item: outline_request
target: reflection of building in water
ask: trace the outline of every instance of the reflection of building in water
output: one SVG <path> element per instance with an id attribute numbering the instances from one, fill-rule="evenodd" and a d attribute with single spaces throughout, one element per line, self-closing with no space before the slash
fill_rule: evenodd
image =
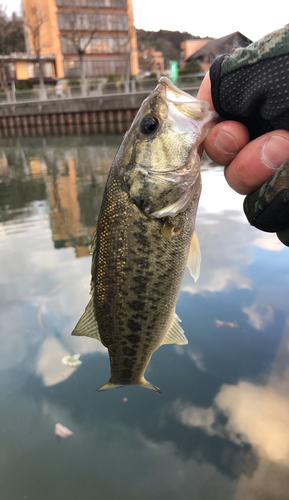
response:
<path id="1" fill-rule="evenodd" d="M 50 221 L 54 244 L 55 248 L 61 248 L 73 245 L 77 257 L 89 255 L 89 248 L 95 228 L 96 218 L 100 208 L 103 191 L 109 169 L 111 165 L 117 144 L 112 149 L 102 145 L 93 147 L 89 145 L 85 147 L 54 151 L 47 151 L 46 158 L 48 172 L 46 178 L 48 200 L 50 207 Z"/>
<path id="2" fill-rule="evenodd" d="M 89 230 L 85 232 L 80 223 L 80 209 L 77 197 L 76 175 L 74 161 L 73 157 L 70 157 L 67 162 L 67 174 L 48 176 L 48 180 L 47 184 L 50 204 L 51 208 L 50 213 L 51 228 L 55 247 L 59 248 L 67 246 L 75 246 L 77 256 L 88 255 L 90 250 L 80 243 L 79 237 L 84 236 L 91 235 L 93 229 L 87 228 Z M 79 252 L 78 247 L 82 247 Z"/>
<path id="3" fill-rule="evenodd" d="M 77 175 L 74 156 L 70 155 L 66 158 L 62 158 L 65 164 L 65 171 L 60 174 L 48 176 L 47 182 L 49 201 L 51 207 L 50 218 L 54 244 L 56 248 L 71 246 L 75 247 L 76 256 L 79 257 L 89 255 L 89 247 L 95 227 L 95 220 L 97 200 L 94 199 L 96 185 L 91 178 L 91 176 L 87 176 L 86 182 L 82 180 L 82 184 L 77 184 Z"/>
<path id="4" fill-rule="evenodd" d="M 2 151 L 0 158 L 0 177 L 9 177 L 9 171 L 7 159 L 6 155 L 4 151 Z"/>
<path id="5" fill-rule="evenodd" d="M 13 148 L 6 148 L 0 151 L 0 222 L 6 222 L 14 220 L 22 221 L 20 220 L 33 214 L 34 209 L 33 206 L 35 202 L 39 202 L 46 199 L 46 195 L 45 182 L 43 176 L 43 172 L 39 175 L 36 173 L 42 169 L 39 161 L 34 162 L 32 166 L 32 170 L 30 170 L 30 166 L 23 153 L 23 151 L 15 147 Z"/>
<path id="6" fill-rule="evenodd" d="M 43 177 L 46 173 L 46 165 L 43 161 L 43 160 L 38 157 L 33 157 L 29 159 L 29 167 L 30 173 L 34 178 L 39 177 Z"/>
<path id="7" fill-rule="evenodd" d="M 55 138 L 46 140 L 36 139 L 37 147 L 32 149 L 34 153 L 30 154 L 30 139 L 21 138 L 21 144 L 16 147 L 6 148 L 5 153 L 0 149 L 0 220 L 4 221 L 19 218 L 23 212 L 33 211 L 33 202 L 47 200 L 49 208 L 50 223 L 54 245 L 56 249 L 71 246 L 75 248 L 76 257 L 89 256 L 89 248 L 95 228 L 96 220 L 101 204 L 103 191 L 110 166 L 119 143 L 119 136 L 110 136 L 97 138 L 70 137 L 65 146 Z"/>

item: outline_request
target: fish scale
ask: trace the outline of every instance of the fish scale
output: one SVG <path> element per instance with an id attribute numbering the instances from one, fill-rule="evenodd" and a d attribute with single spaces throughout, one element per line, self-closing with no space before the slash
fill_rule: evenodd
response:
<path id="1" fill-rule="evenodd" d="M 108 186 L 99 218 L 103 221 L 109 220 L 110 228 L 105 234 L 114 236 L 104 242 L 101 236 L 105 222 L 100 225 L 95 253 L 99 256 L 94 272 L 93 279 L 99 289 L 105 290 L 106 296 L 100 301 L 96 293 L 94 301 L 97 323 L 102 332 L 102 341 L 109 349 L 112 371 L 111 382 L 116 380 L 128 383 L 143 375 L 144 369 L 152 353 L 146 346 L 146 339 L 149 338 L 151 349 L 155 350 L 160 335 L 163 331 L 165 325 L 169 326 L 171 310 L 176 300 L 185 264 L 182 254 L 187 252 L 193 230 L 189 214 L 180 214 L 178 218 L 187 219 L 187 237 L 166 240 L 161 236 L 161 221 L 151 219 L 140 212 L 127 195 L 124 196 L 121 184 L 115 181 L 116 173 L 112 169 L 111 176 L 115 179 Z M 120 214 L 125 214 L 125 218 L 120 226 L 119 220 Z M 135 354 L 128 359 L 127 348 Z M 110 303 L 112 310 L 107 314 L 107 303 Z M 107 260 L 107 254 L 112 255 L 112 262 Z M 168 296 L 163 294 L 164 288 L 169 290 Z M 164 312 L 160 318 L 159 307 Z M 119 239 L 116 232 L 122 233 Z M 179 255 L 179 263 L 175 255 Z M 115 272 L 111 266 L 115 266 Z"/>
<path id="2" fill-rule="evenodd" d="M 194 229 L 194 225 L 201 188 L 200 171 L 200 160 L 195 149 L 204 137 L 212 116 L 207 105 L 186 94 L 175 87 L 166 78 L 162 78 L 159 85 L 143 104 L 117 153 L 109 174 L 98 219 L 93 248 L 91 291 L 92 297 L 83 315 L 73 331 L 73 335 L 85 335 L 99 339 L 108 349 L 111 368 L 111 379 L 98 390 L 124 385 L 137 384 L 160 391 L 143 377 L 153 352 L 163 343 L 188 343 L 174 311 L 184 272 L 189 258 L 189 269 L 197 276 L 200 256 Z"/>

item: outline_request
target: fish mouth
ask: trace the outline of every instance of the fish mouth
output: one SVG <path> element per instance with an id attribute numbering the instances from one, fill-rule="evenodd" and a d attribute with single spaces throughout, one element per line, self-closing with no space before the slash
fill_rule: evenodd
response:
<path id="1" fill-rule="evenodd" d="M 190 102 L 195 102 L 196 100 L 197 99 L 177 87 L 166 77 L 162 76 L 159 80 L 159 84 L 157 88 L 161 94 L 164 94 L 164 97 L 168 100 L 172 102 L 181 102 L 185 103 Z"/>
<path id="2" fill-rule="evenodd" d="M 205 124 L 212 122 L 213 119 L 217 119 L 218 115 L 215 111 L 210 110 L 209 102 L 200 100 L 177 87 L 166 77 L 160 77 L 156 90 L 159 94 L 175 111 L 171 111 L 175 120 L 176 118 L 176 112 L 180 114 L 189 119 L 189 122 L 196 125 L 198 128 L 202 129 Z"/>
<path id="3" fill-rule="evenodd" d="M 133 146 L 133 151 L 130 157 L 130 162 L 123 177 L 124 183 L 130 198 L 142 212 L 151 217 L 162 219 L 169 216 L 173 217 L 186 210 L 199 193 L 201 189 L 200 172 L 200 157 L 198 153 L 198 146 L 204 140 L 214 112 L 209 111 L 209 103 L 195 98 L 173 85 L 168 78 L 162 77 L 151 97 L 153 105 L 148 104 L 148 108 L 143 109 L 143 113 L 151 114 L 159 105 L 164 115 L 160 114 L 164 127 L 160 127 L 150 142 L 149 138 L 145 138 L 145 151 L 151 147 L 154 154 L 146 156 L 140 150 L 136 152 L 137 142 Z M 159 156 L 162 152 L 166 156 L 165 161 L 159 162 Z M 177 142 L 172 149 L 172 157 L 169 156 L 172 141 Z M 164 144 L 167 149 L 161 148 Z M 177 137 L 181 135 L 182 141 Z"/>

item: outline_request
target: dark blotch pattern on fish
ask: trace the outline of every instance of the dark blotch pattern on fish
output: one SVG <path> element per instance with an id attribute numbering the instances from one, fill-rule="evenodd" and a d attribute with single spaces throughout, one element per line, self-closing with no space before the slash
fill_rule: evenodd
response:
<path id="1" fill-rule="evenodd" d="M 133 346 L 137 347 L 141 340 L 141 337 L 138 335 L 132 334 L 130 334 L 126 336 L 127 341 Z"/>
<path id="2" fill-rule="evenodd" d="M 181 282 L 186 263 L 182 257 L 189 247 L 192 232 L 191 215 L 190 210 L 178 215 L 178 226 L 183 229 L 171 239 L 164 239 L 161 230 L 163 223 L 159 220 L 149 218 L 138 209 L 123 189 L 122 181 L 118 181 L 118 173 L 112 169 L 108 182 L 100 215 L 101 221 L 95 253 L 99 257 L 95 260 L 93 280 L 102 292 L 102 296 L 95 294 L 95 311 L 103 343 L 108 346 L 111 360 L 112 378 L 129 383 L 142 377 L 145 368 L 152 354 L 159 344 L 159 338 L 168 327 Z"/>
<path id="3" fill-rule="evenodd" d="M 140 331 L 141 331 L 142 328 L 140 323 L 131 318 L 126 323 L 128 328 L 131 332 L 136 333 Z"/>

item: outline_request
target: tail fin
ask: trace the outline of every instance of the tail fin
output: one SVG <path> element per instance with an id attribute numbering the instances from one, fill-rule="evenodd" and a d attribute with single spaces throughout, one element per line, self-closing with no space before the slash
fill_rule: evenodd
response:
<path id="1" fill-rule="evenodd" d="M 111 383 L 110 378 L 109 381 L 98 388 L 97 391 L 104 391 L 110 389 L 122 387 L 124 386 L 121 384 L 117 384 Z"/>
<path id="2" fill-rule="evenodd" d="M 123 387 L 123 384 L 120 384 L 112 383 L 110 379 L 109 380 L 109 381 L 104 384 L 97 389 L 97 391 L 104 391 L 110 389 L 121 387 Z M 142 387 L 156 391 L 157 393 L 161 393 L 161 390 L 157 387 L 153 385 L 149 382 L 143 377 L 139 384 L 138 385 L 142 386 Z"/>
<path id="3" fill-rule="evenodd" d="M 143 377 L 140 383 L 138 384 L 141 385 L 143 387 L 148 388 L 146 389 L 151 389 L 157 392 L 157 393 L 161 393 L 161 390 L 157 387 L 153 385 L 149 382 Z"/>

